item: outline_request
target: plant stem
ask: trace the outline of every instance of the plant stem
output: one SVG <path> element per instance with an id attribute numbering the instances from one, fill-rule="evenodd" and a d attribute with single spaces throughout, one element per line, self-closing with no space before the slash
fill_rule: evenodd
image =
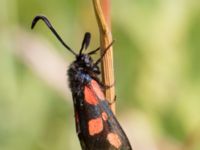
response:
<path id="1" fill-rule="evenodd" d="M 93 0 L 93 4 L 96 17 L 99 29 L 100 35 L 100 42 L 101 52 L 102 54 L 104 49 L 105 50 L 112 41 L 112 37 L 111 30 L 110 25 L 111 27 L 110 14 L 110 0 Z M 113 59 L 113 54 L 112 45 L 102 60 L 102 79 L 104 84 L 107 85 L 113 85 L 112 87 L 105 90 L 105 94 L 106 98 L 111 104 L 111 106 L 110 106 L 114 114 L 115 112 L 115 103 L 114 101 L 115 97 L 114 78 Z"/>

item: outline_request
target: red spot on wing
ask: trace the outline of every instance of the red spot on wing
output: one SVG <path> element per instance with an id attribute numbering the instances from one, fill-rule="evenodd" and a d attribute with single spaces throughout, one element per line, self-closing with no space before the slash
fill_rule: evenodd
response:
<path id="1" fill-rule="evenodd" d="M 93 105 L 97 105 L 98 103 L 98 101 L 93 91 L 87 86 L 85 86 L 84 91 L 84 98 L 86 102 Z"/>
<path id="2" fill-rule="evenodd" d="M 93 119 L 89 120 L 88 125 L 89 135 L 93 136 L 94 135 L 100 133 L 103 129 L 103 125 L 102 118 L 95 118 L 97 119 Z"/>
<path id="3" fill-rule="evenodd" d="M 99 99 L 104 100 L 105 100 L 105 97 L 99 85 L 95 80 L 91 80 L 91 85 L 95 93 Z"/>
<path id="4" fill-rule="evenodd" d="M 104 112 L 102 112 L 102 117 L 104 121 L 108 120 L 108 117 L 106 113 Z"/>
<path id="5" fill-rule="evenodd" d="M 118 148 L 116 149 L 120 148 L 121 144 L 122 146 L 121 140 L 120 140 L 118 135 L 114 133 L 110 133 L 107 135 L 107 139 L 111 145 L 112 145 L 116 148 Z"/>

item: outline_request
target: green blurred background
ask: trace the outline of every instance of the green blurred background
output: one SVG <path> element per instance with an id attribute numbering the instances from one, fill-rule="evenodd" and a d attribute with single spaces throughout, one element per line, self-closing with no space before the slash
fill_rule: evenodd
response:
<path id="1" fill-rule="evenodd" d="M 200 28 L 200 0 L 124 0 L 122 1 L 112 1 L 112 21 L 113 37 L 116 41 L 114 45 L 114 57 L 117 99 L 117 115 L 135 150 L 200 150 Z M 79 49 L 84 33 L 89 30 L 92 34 L 91 50 L 99 46 L 99 35 L 91 0 L 84 1 L 78 0 L 28 0 L 1 0 L 0 7 L 0 150 L 80 150 L 79 142 L 75 132 L 74 117 L 71 96 L 67 85 L 66 72 L 67 67 L 74 58 L 70 53 L 63 48 L 42 22 L 38 23 L 34 31 L 30 29 L 31 22 L 35 15 L 42 14 L 46 15 L 63 38 L 73 49 Z"/>

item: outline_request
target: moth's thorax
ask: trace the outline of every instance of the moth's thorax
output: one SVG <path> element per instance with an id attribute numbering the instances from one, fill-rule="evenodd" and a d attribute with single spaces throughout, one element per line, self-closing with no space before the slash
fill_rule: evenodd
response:
<path id="1" fill-rule="evenodd" d="M 71 89 L 79 89 L 83 86 L 90 82 L 93 77 L 97 77 L 100 72 L 98 66 L 95 66 L 93 62 L 93 60 L 89 55 L 85 54 L 81 54 L 81 55 L 76 57 L 76 59 L 70 66 L 68 70 L 69 82 L 70 82 L 69 84 Z"/>

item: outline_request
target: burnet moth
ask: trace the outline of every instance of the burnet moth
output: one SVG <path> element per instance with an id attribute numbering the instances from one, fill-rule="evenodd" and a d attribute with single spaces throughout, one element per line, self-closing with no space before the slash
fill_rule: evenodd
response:
<path id="1" fill-rule="evenodd" d="M 74 109 L 75 115 L 76 131 L 78 135 L 82 149 L 85 150 L 132 150 L 131 146 L 127 137 L 122 128 L 109 107 L 109 103 L 107 102 L 103 93 L 103 88 L 105 88 L 98 78 L 100 71 L 98 65 L 104 56 L 106 52 L 110 47 L 113 43 L 113 42 L 105 49 L 103 53 L 98 60 L 94 62 L 91 56 L 97 52 L 101 48 L 98 48 L 88 53 L 84 54 L 83 51 L 87 49 L 89 45 L 91 36 L 90 32 L 86 32 L 79 52 L 78 54 L 73 51 L 62 39 L 45 16 L 37 16 L 33 19 L 31 28 L 33 29 L 36 24 L 39 20 L 43 21 L 62 44 L 62 45 L 74 55 L 76 59 L 71 64 L 69 68 L 67 73 L 69 78 L 69 86 L 71 90 L 73 99 Z"/>

